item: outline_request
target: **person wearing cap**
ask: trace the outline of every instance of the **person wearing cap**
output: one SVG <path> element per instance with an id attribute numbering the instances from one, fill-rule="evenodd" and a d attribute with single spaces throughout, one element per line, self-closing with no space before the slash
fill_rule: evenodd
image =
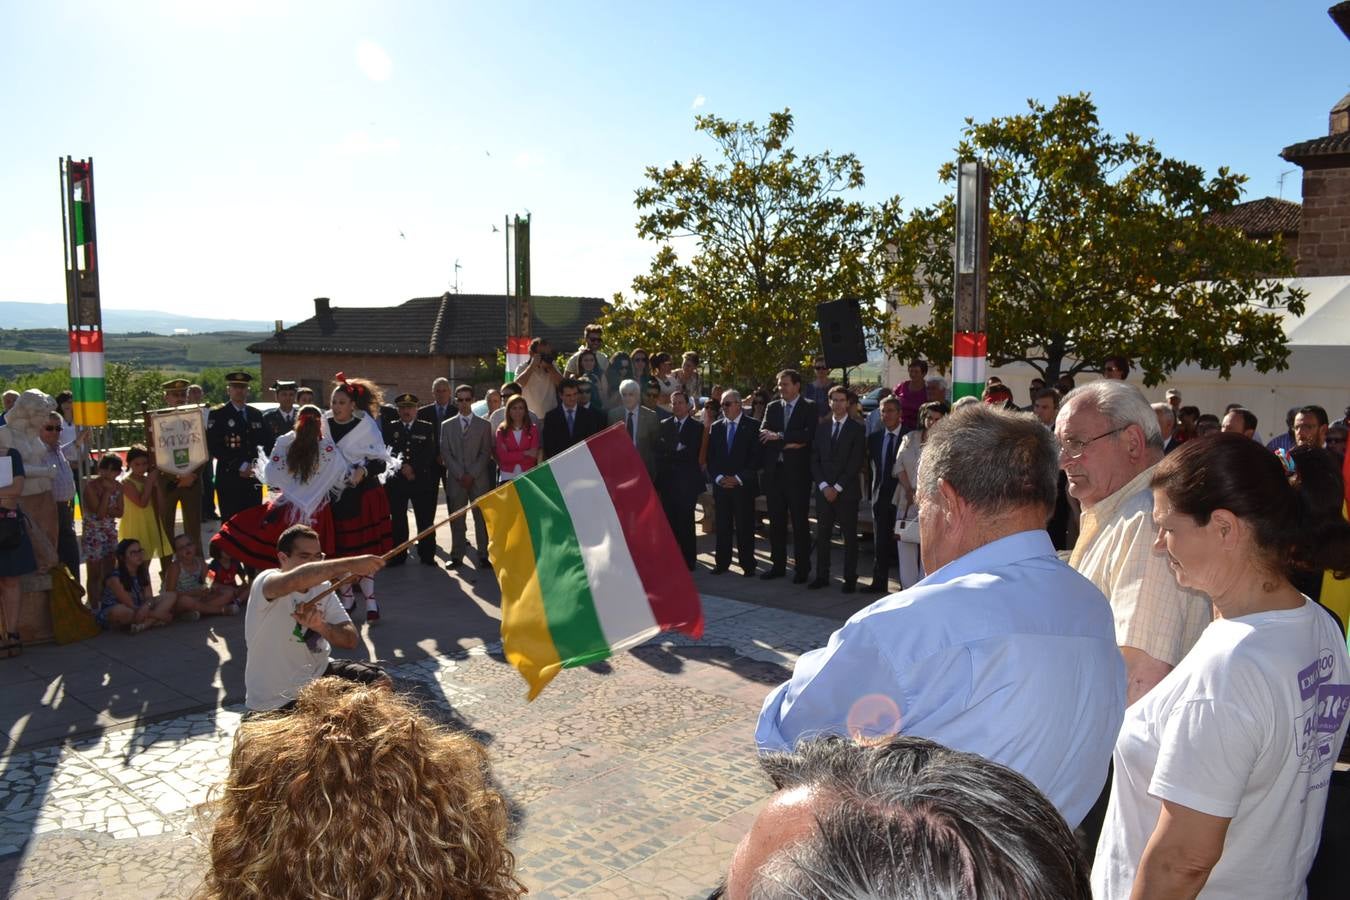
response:
<path id="1" fill-rule="evenodd" d="M 278 380 L 273 382 L 270 389 L 274 392 L 279 407 L 264 414 L 263 419 L 266 429 L 265 451 L 270 454 L 278 437 L 292 430 L 298 413 L 296 402 L 297 385 L 295 381 L 286 381 Z"/>
<path id="2" fill-rule="evenodd" d="M 434 425 L 419 418 L 419 399 L 411 393 L 404 393 L 394 398 L 399 420 L 383 427 L 384 441 L 390 452 L 401 460 L 401 466 L 386 479 L 385 487 L 392 518 L 393 542 L 397 547 L 408 540 L 407 509 L 411 505 L 419 534 L 434 523 L 438 485 L 437 445 Z M 419 540 L 417 549 L 419 562 L 425 565 L 435 565 L 436 539 L 434 533 Z M 402 552 L 387 561 L 388 566 L 404 565 L 408 553 Z"/>
<path id="3" fill-rule="evenodd" d="M 186 474 L 178 475 L 156 468 L 160 501 L 158 512 L 165 535 L 172 536 L 178 532 L 175 524 L 178 510 L 181 505 L 184 532 L 196 543 L 201 542 L 202 516 L 202 490 L 199 480 L 205 464 Z M 188 405 L 188 380 L 180 378 L 162 382 L 163 404 L 166 408 Z M 172 555 L 161 558 L 161 572 L 167 572 Z"/>
<path id="4" fill-rule="evenodd" d="M 216 463 L 216 479 L 219 508 L 222 519 L 227 520 L 238 512 L 261 504 L 261 488 L 254 471 L 255 463 L 266 442 L 267 429 L 263 422 L 261 413 L 247 404 L 252 377 L 246 372 L 232 372 L 225 375 L 229 401 L 211 410 L 208 421 L 207 440 L 209 450 Z"/>

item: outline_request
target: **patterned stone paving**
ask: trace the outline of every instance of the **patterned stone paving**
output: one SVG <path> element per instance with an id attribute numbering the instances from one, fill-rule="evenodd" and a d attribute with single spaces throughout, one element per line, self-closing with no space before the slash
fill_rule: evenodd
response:
<path id="1" fill-rule="evenodd" d="M 831 620 L 705 596 L 706 634 L 701 642 L 667 634 L 605 663 L 562 673 L 534 703 L 524 702 L 524 683 L 492 645 L 391 666 L 396 682 L 440 719 L 471 731 L 489 747 L 498 781 L 513 805 L 518 870 L 533 898 L 705 897 L 768 790 L 753 757 L 752 726 L 766 690 L 786 677 L 798 653 L 822 644 L 836 624 Z M 212 790 L 223 779 L 242 708 L 227 706 L 0 758 L 0 893 L 25 898 L 85 896 L 143 898 L 188 896 L 200 882 Z"/>

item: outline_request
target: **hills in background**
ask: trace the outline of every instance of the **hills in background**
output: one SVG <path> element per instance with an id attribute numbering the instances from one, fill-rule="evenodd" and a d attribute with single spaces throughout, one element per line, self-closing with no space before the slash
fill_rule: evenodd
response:
<path id="1" fill-rule="evenodd" d="M 204 318 L 155 310 L 103 309 L 104 333 L 147 332 L 171 336 L 176 329 L 185 329 L 194 334 L 223 331 L 236 332 L 272 332 L 273 322 L 217 318 Z M 27 302 L 0 301 L 0 329 L 67 329 L 67 312 L 64 304 Z"/>

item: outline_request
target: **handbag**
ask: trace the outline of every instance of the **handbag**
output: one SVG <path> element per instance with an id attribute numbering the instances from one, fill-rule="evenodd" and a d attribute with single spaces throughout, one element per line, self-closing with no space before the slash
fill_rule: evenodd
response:
<path id="1" fill-rule="evenodd" d="M 0 508 L 0 551 L 9 551 L 16 550 L 21 546 L 24 532 L 22 515 L 19 511 Z"/>
<path id="2" fill-rule="evenodd" d="M 918 544 L 920 540 L 919 520 L 907 518 L 911 507 L 907 506 L 904 515 L 897 518 L 894 528 L 895 535 L 902 543 Z"/>
<path id="3" fill-rule="evenodd" d="M 80 600 L 85 591 L 76 581 L 67 567 L 59 564 L 51 569 L 52 582 L 50 602 L 53 635 L 58 644 L 66 644 L 94 637 L 101 633 L 102 629 L 94 615 Z"/>

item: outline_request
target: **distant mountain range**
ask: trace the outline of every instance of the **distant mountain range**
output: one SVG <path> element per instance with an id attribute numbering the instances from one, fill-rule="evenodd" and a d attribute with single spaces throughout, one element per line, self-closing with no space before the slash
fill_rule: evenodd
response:
<path id="1" fill-rule="evenodd" d="M 154 310 L 103 309 L 103 330 L 110 333 L 143 332 L 171 335 L 178 329 L 185 329 L 192 333 L 227 331 L 268 332 L 273 331 L 273 322 L 266 321 L 195 317 Z M 66 328 L 68 322 L 65 304 L 0 301 L 0 328 L 11 329 Z"/>

